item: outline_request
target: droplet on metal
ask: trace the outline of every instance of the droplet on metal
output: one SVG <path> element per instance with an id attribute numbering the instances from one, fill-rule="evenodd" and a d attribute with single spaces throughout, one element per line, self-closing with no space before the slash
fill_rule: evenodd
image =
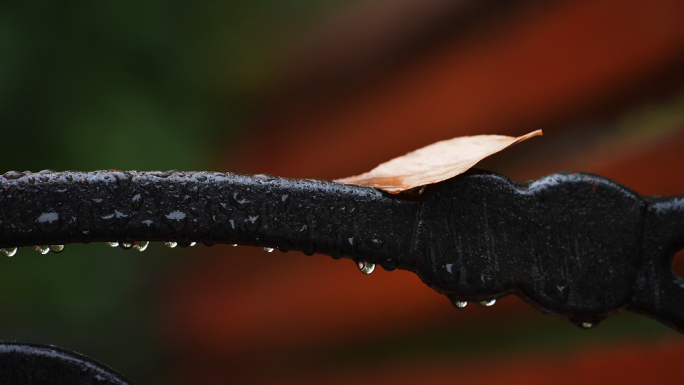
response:
<path id="1" fill-rule="evenodd" d="M 141 195 L 142 194 L 137 194 L 135 195 L 134 195 L 131 201 L 132 206 L 135 210 L 139 209 L 142 205 L 143 203 L 143 199 Z"/>
<path id="2" fill-rule="evenodd" d="M 175 248 L 177 246 L 177 242 L 173 241 L 168 241 L 164 242 L 164 245 L 170 248 Z"/>
<path id="3" fill-rule="evenodd" d="M 455 301 L 454 303 L 453 301 L 454 306 L 455 306 L 459 308 L 465 308 L 467 306 L 468 302 L 466 301 Z"/>
<path id="4" fill-rule="evenodd" d="M 17 248 L 15 247 L 11 248 L 0 248 L 0 253 L 7 257 L 13 257 L 17 252 Z"/>
<path id="5" fill-rule="evenodd" d="M 149 241 L 140 241 L 134 243 L 133 248 L 141 252 L 146 250 L 146 249 L 149 245 Z"/>
<path id="6" fill-rule="evenodd" d="M 581 324 L 582 328 L 587 329 L 593 328 L 593 323 L 588 322 L 584 322 Z"/>
<path id="7" fill-rule="evenodd" d="M 240 192 L 234 192 L 233 194 L 229 196 L 232 204 L 236 206 L 239 210 L 243 210 L 247 207 L 252 203 L 249 199 L 245 198 Z"/>
<path id="8" fill-rule="evenodd" d="M 11 179 L 9 180 L 18 179 L 24 176 L 25 174 L 21 172 L 17 171 L 9 171 L 4 174 L 4 175 L 6 179 Z"/>
<path id="9" fill-rule="evenodd" d="M 180 231 L 185 227 L 187 220 L 187 215 L 183 212 L 177 210 L 165 215 L 168 224 L 176 231 Z"/>
<path id="10" fill-rule="evenodd" d="M 279 212 L 283 213 L 287 211 L 288 205 L 290 200 L 289 195 L 290 194 L 282 194 L 280 202 L 277 202 L 277 205 Z"/>
<path id="11" fill-rule="evenodd" d="M 39 253 L 44 255 L 48 253 L 50 250 L 49 246 L 47 245 L 37 245 L 35 246 L 34 247 L 35 251 Z"/>
<path id="12" fill-rule="evenodd" d="M 131 184 L 132 178 L 131 176 L 126 174 L 126 173 L 115 172 L 114 175 L 117 181 L 117 184 L 121 187 L 127 187 Z"/>
<path id="13" fill-rule="evenodd" d="M 252 232 L 256 232 L 260 226 L 261 222 L 261 216 L 257 215 L 248 215 L 244 222 L 245 227 L 248 231 Z"/>
<path id="14" fill-rule="evenodd" d="M 487 301 L 481 301 L 477 303 L 481 305 L 481 306 L 485 306 L 488 307 L 494 305 L 496 303 L 496 299 L 492 299 Z"/>
<path id="15" fill-rule="evenodd" d="M 106 246 L 114 248 L 114 247 L 118 247 L 119 245 L 118 241 L 113 241 L 109 242 L 103 242 Z"/>
<path id="16" fill-rule="evenodd" d="M 191 242 L 189 246 L 192 247 L 196 245 L 198 243 L 196 242 Z"/>
<path id="17" fill-rule="evenodd" d="M 366 262 L 357 262 L 357 266 L 362 273 L 365 274 L 370 274 L 374 271 L 375 267 L 375 264 Z"/>
<path id="18" fill-rule="evenodd" d="M 50 245 L 49 248 L 52 252 L 56 253 L 60 253 L 61 252 L 65 249 L 65 245 Z"/>
<path id="19" fill-rule="evenodd" d="M 266 252 L 270 252 L 269 253 L 274 251 L 274 248 L 264 247 L 264 249 Z"/>
<path id="20" fill-rule="evenodd" d="M 36 220 L 36 224 L 39 229 L 45 232 L 52 232 L 58 229 L 60 225 L 60 221 L 59 214 L 53 211 L 54 212 L 46 212 L 41 214 Z"/>

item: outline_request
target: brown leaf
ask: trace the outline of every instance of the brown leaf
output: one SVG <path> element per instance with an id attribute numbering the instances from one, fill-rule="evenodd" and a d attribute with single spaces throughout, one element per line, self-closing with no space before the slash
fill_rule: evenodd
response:
<path id="1" fill-rule="evenodd" d="M 334 180 L 339 183 L 374 187 L 392 193 L 396 193 L 413 188 L 440 182 L 458 175 L 468 170 L 481 160 L 512 145 L 538 135 L 542 135 L 541 129 L 519 137 L 515 137 L 496 135 L 483 135 L 459 137 L 437 142 L 381 164 L 369 172 L 360 175 Z"/>

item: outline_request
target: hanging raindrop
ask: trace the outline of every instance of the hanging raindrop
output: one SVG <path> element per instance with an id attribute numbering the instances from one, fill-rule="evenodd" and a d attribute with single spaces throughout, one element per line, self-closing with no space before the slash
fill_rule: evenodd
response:
<path id="1" fill-rule="evenodd" d="M 140 241 L 134 243 L 133 248 L 140 252 L 145 251 L 149 244 L 149 241 Z"/>
<path id="2" fill-rule="evenodd" d="M 12 248 L 0 248 L 0 253 L 7 257 L 12 257 L 16 254 L 17 250 L 16 246 Z"/>
<path id="3" fill-rule="evenodd" d="M 488 307 L 494 305 L 496 303 L 496 299 L 492 299 L 487 301 L 482 301 L 478 302 L 481 306 L 485 306 Z"/>
<path id="4" fill-rule="evenodd" d="M 191 242 L 189 246 L 192 247 L 196 245 L 198 243 L 196 242 Z"/>
<path id="5" fill-rule="evenodd" d="M 114 241 L 110 242 L 103 242 L 106 246 L 114 248 L 114 247 L 118 247 L 119 245 L 118 241 Z"/>
<path id="6" fill-rule="evenodd" d="M 56 253 L 60 253 L 61 252 L 65 249 L 65 245 L 50 245 L 49 248 L 52 252 Z"/>
<path id="7" fill-rule="evenodd" d="M 166 241 L 165 240 L 164 245 L 170 248 L 175 248 L 177 246 L 177 242 L 173 241 Z"/>
<path id="8" fill-rule="evenodd" d="M 119 245 L 122 249 L 126 250 L 130 249 L 133 245 L 133 243 L 123 242 Z"/>
<path id="9" fill-rule="evenodd" d="M 239 245 L 237 244 L 230 244 L 234 247 L 237 247 Z"/>
<path id="10" fill-rule="evenodd" d="M 34 248 L 36 251 L 37 252 L 44 255 L 48 253 L 50 250 L 49 246 L 47 245 L 38 245 L 34 246 Z"/>
<path id="11" fill-rule="evenodd" d="M 264 249 L 265 251 L 270 253 L 274 251 L 274 248 L 264 247 Z"/>
<path id="12" fill-rule="evenodd" d="M 593 328 L 594 325 L 592 323 L 588 322 L 584 322 L 581 324 L 582 328 L 587 329 Z"/>
<path id="13" fill-rule="evenodd" d="M 455 306 L 459 308 L 465 308 L 467 306 L 468 302 L 466 301 L 455 301 L 454 303 L 453 301 L 454 306 Z"/>
<path id="14" fill-rule="evenodd" d="M 357 266 L 362 273 L 365 274 L 370 274 L 374 271 L 375 267 L 375 264 L 366 262 L 357 262 Z"/>

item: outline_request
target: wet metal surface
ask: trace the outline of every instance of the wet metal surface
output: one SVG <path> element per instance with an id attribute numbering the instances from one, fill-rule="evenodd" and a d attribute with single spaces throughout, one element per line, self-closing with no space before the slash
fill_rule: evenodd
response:
<path id="1" fill-rule="evenodd" d="M 592 328 L 612 313 L 625 309 L 645 314 L 684 331 L 684 282 L 673 273 L 670 265 L 673 254 L 684 245 L 684 197 L 647 198 L 603 177 L 579 173 L 555 174 L 521 185 L 503 176 L 475 169 L 455 178 L 411 192 L 393 195 L 372 188 L 338 184 L 321 180 L 286 179 L 265 175 L 244 175 L 204 172 L 123 172 L 112 170 L 87 173 L 77 172 L 6 173 L 0 180 L 0 247 L 9 253 L 14 247 L 49 245 L 46 253 L 68 243 L 106 242 L 132 248 L 153 240 L 184 248 L 197 241 L 209 246 L 216 244 L 241 244 L 286 251 L 299 250 L 309 255 L 316 253 L 351 258 L 362 264 L 377 264 L 388 270 L 399 268 L 415 272 L 427 285 L 448 296 L 458 309 L 470 300 L 488 306 L 496 299 L 509 294 L 518 295 L 543 312 L 566 319 L 583 328 Z"/>
<path id="2" fill-rule="evenodd" d="M 12 342 L 0 342 L 0 383 L 7 385 L 22 385 L 26 384 L 39 385 L 58 385 L 87 384 L 110 385 L 133 385 L 131 382 L 110 368 L 85 356 L 52 346 L 37 345 Z"/>

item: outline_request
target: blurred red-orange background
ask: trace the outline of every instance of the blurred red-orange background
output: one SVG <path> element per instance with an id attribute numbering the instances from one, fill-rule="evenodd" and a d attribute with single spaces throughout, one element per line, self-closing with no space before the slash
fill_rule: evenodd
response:
<path id="1" fill-rule="evenodd" d="M 204 0 L 95 2 L 82 0 L 65 3 L 37 0 L 29 2 L 0 2 L 0 163 L 8 170 L 74 169 L 203 170 L 272 174 L 285 177 L 333 179 L 362 173 L 389 159 L 434 142 L 463 135 L 496 134 L 516 136 L 541 128 L 545 133 L 484 160 L 478 166 L 524 181 L 561 171 L 588 171 L 609 177 L 645 195 L 684 195 L 684 1 L 678 0 Z M 222 245 L 170 250 L 155 243 L 144 254 L 96 245 L 73 244 L 62 254 L 42 256 L 22 247 L 17 257 L 0 259 L 0 339 L 56 345 L 99 359 L 140 384 L 250 384 L 387 383 L 396 384 L 679 383 L 684 337 L 653 320 L 628 312 L 617 313 L 592 330 L 582 330 L 565 321 L 542 315 L 512 295 L 487 308 L 471 304 L 460 311 L 409 272 L 377 270 L 369 276 L 361 274 L 351 260 Z M 684 277 L 684 251 L 673 262 L 674 270 Z"/>
<path id="2" fill-rule="evenodd" d="M 684 3 L 680 1 L 520 1 L 458 2 L 434 0 L 422 2 L 377 0 L 358 4 L 319 27 L 304 51 L 272 86 L 271 97 L 256 110 L 246 132 L 224 150 L 218 168 L 241 173 L 268 173 L 287 177 L 332 179 L 361 173 L 388 159 L 438 140 L 464 135 L 485 134 L 520 135 L 541 127 L 545 134 L 485 160 L 481 165 L 523 182 L 552 172 L 574 170 L 602 174 L 646 195 L 684 194 Z M 580 330 L 566 322 L 541 315 L 517 298 L 508 297 L 489 309 L 471 305 L 461 311 L 453 309 L 446 298 L 425 287 L 413 273 L 377 271 L 368 277 L 359 273 L 352 262 L 315 255 L 268 253 L 250 248 L 215 247 L 198 251 L 167 280 L 161 330 L 177 363 L 169 372 L 170 383 L 320 383 L 467 384 L 610 383 L 679 382 L 679 357 L 684 351 L 684 338 L 637 314 L 617 314 L 592 331 Z"/>

